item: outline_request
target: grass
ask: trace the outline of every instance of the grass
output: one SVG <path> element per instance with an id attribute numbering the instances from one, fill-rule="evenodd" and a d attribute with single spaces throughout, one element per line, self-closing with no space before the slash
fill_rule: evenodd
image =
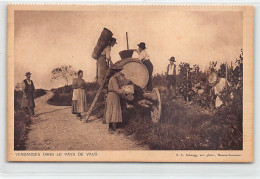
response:
<path id="1" fill-rule="evenodd" d="M 185 102 L 181 97 L 176 100 L 178 101 L 172 101 L 166 98 L 164 92 L 162 92 L 163 101 L 162 106 L 162 117 L 160 122 L 156 124 L 151 121 L 149 111 L 143 108 L 136 108 L 128 109 L 122 106 L 123 116 L 123 131 L 125 135 L 130 135 L 141 144 L 146 145 L 152 150 L 243 150 L 242 111 L 242 104 L 241 99 L 235 97 L 231 106 L 225 107 L 215 111 L 211 110 L 206 110 L 198 105 Z M 48 102 L 49 104 L 71 106 L 72 90 L 69 86 L 65 89 L 53 89 L 54 95 Z M 105 94 L 103 91 L 92 113 L 94 115 L 98 118 L 102 118 L 104 113 L 105 99 Z M 94 86 L 90 84 L 90 89 L 87 89 L 87 106 L 89 107 L 95 96 L 98 86 Z M 24 124 L 28 123 L 24 119 L 21 113 L 21 118 L 17 123 L 18 128 L 22 129 L 21 134 L 17 132 L 18 137 L 19 136 L 24 133 Z M 19 121 L 24 121 L 20 123 Z"/>
<path id="2" fill-rule="evenodd" d="M 26 149 L 26 145 L 25 143 L 27 134 L 29 130 L 28 126 L 31 124 L 31 121 L 29 117 L 26 117 L 26 113 L 22 110 L 20 108 L 21 101 L 23 93 L 22 91 L 14 91 L 14 111 L 15 109 L 14 118 L 14 150 L 24 150 Z M 46 90 L 42 89 L 36 89 L 35 92 L 35 98 L 37 98 L 46 94 Z"/>
<path id="3" fill-rule="evenodd" d="M 31 123 L 31 121 L 29 117 L 26 117 L 26 116 L 25 112 L 21 111 L 14 113 L 14 146 L 14 150 L 25 150 L 26 148 L 25 139 L 26 141 L 26 136 L 28 132 L 28 127 Z"/>
<path id="4" fill-rule="evenodd" d="M 157 124 L 152 123 L 150 118 L 149 112 L 134 108 L 135 109 L 124 109 L 124 133 L 127 135 L 133 135 L 134 139 L 145 145 L 148 145 L 151 150 L 242 150 L 242 116 L 236 116 L 231 107 L 224 108 L 218 111 L 209 113 L 201 112 L 203 109 L 195 105 L 188 104 L 183 101 L 176 101 L 178 102 L 168 101 L 165 98 L 163 105 L 162 120 Z"/>
<path id="5" fill-rule="evenodd" d="M 67 86 L 66 86 L 55 89 L 52 89 L 53 94 L 54 93 L 53 97 L 48 100 L 47 103 L 51 105 L 60 106 L 71 106 L 72 104 L 72 94 L 73 90 L 71 86 L 71 85 Z M 91 82 L 86 84 L 86 98 L 88 103 L 91 103 L 93 100 L 95 96 L 97 90 L 99 86 L 98 83 L 94 82 Z M 101 94 L 101 97 L 99 98 L 103 99 Z"/>

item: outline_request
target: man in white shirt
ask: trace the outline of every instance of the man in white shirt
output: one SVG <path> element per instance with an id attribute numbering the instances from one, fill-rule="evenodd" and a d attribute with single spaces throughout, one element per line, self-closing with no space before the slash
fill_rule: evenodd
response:
<path id="1" fill-rule="evenodd" d="M 175 60 L 175 57 L 172 57 L 169 59 L 170 63 L 167 67 L 167 75 L 166 80 L 167 78 L 167 84 L 166 93 L 169 99 L 170 98 L 176 98 L 176 64 L 174 64 Z"/>
<path id="2" fill-rule="evenodd" d="M 110 54 L 111 52 L 111 48 L 116 44 L 116 40 L 117 39 L 113 38 L 108 42 L 108 44 L 104 50 L 102 52 L 97 61 L 97 80 L 100 85 L 104 80 L 105 76 L 105 75 L 109 67 L 112 63 Z"/>
<path id="3" fill-rule="evenodd" d="M 147 92 L 148 91 L 152 91 L 152 80 L 153 66 L 150 60 L 150 58 L 146 51 L 145 52 L 146 46 L 144 42 L 142 42 L 137 46 L 139 47 L 136 51 L 138 54 L 139 55 L 138 58 L 146 67 L 149 73 L 149 78 L 148 83 L 146 87 Z"/>

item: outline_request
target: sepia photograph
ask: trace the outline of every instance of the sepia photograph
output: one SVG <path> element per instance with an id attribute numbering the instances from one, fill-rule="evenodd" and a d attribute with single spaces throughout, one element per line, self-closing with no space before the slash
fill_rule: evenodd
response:
<path id="1" fill-rule="evenodd" d="M 8 10 L 8 30 L 7 111 L 8 161 L 95 161 L 174 162 L 251 162 L 253 155 L 253 31 L 253 6 L 189 6 L 108 6 L 67 6 L 9 5 Z"/>

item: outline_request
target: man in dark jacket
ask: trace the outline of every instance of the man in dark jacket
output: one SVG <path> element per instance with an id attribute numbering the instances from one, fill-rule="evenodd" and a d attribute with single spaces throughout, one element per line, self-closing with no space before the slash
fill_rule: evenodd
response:
<path id="1" fill-rule="evenodd" d="M 22 99 L 21 106 L 29 116 L 34 116 L 34 107 L 35 109 L 34 94 L 35 88 L 33 82 L 30 78 L 31 78 L 31 73 L 29 72 L 27 72 L 25 76 L 26 76 L 26 79 L 22 81 L 21 86 L 22 86 L 23 94 Z"/>

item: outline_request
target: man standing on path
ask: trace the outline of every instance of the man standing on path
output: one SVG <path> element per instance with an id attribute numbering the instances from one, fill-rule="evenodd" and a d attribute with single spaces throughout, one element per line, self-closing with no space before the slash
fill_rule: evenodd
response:
<path id="1" fill-rule="evenodd" d="M 97 80 L 100 85 L 105 79 L 104 80 L 105 76 L 105 75 L 109 67 L 112 63 L 110 53 L 111 53 L 111 49 L 116 43 L 117 45 L 116 39 L 114 38 L 112 38 L 107 44 L 106 48 L 103 50 L 97 61 Z"/>
<path id="2" fill-rule="evenodd" d="M 34 116 L 34 107 L 35 109 L 34 94 L 35 88 L 33 82 L 30 78 L 31 78 L 31 73 L 29 72 L 27 72 L 25 76 L 26 76 L 26 79 L 22 81 L 21 85 L 23 93 L 21 105 L 21 108 L 25 111 L 27 115 L 32 116 Z"/>
<path id="3" fill-rule="evenodd" d="M 172 57 L 169 59 L 170 63 L 167 67 L 167 86 L 166 93 L 168 98 L 175 99 L 176 97 L 176 64 L 173 62 L 177 62 L 175 61 L 175 57 Z"/>
<path id="4" fill-rule="evenodd" d="M 146 46 L 144 42 L 141 42 L 138 46 L 139 48 L 135 51 L 137 52 L 139 56 L 138 58 L 146 67 L 149 73 L 149 78 L 148 83 L 146 89 L 148 91 L 152 91 L 152 77 L 153 69 L 153 65 L 150 60 L 150 58 L 145 49 L 146 49 Z"/>

